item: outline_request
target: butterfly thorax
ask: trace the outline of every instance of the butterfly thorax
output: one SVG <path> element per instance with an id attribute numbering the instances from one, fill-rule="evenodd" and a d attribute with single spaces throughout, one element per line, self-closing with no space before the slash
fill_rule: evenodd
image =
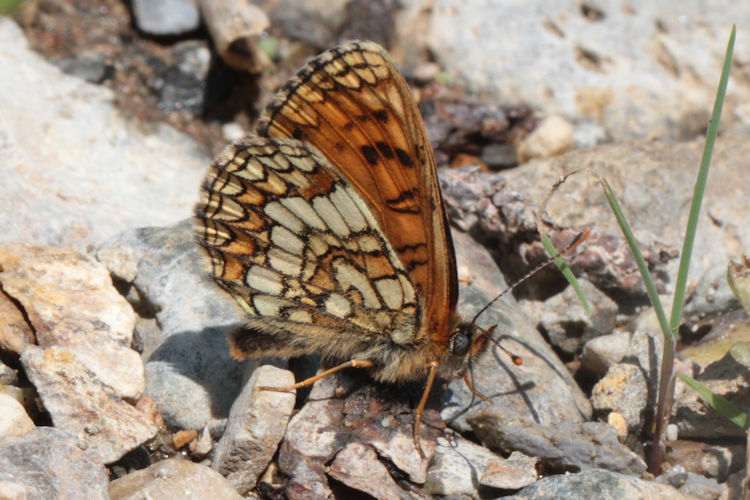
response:
<path id="1" fill-rule="evenodd" d="M 373 361 L 377 364 L 373 370 L 373 377 L 382 382 L 402 382 L 423 379 L 428 373 L 433 362 L 438 362 L 438 374 L 444 378 L 453 378 L 465 368 L 470 359 L 481 353 L 485 346 L 489 333 L 474 324 L 466 322 L 455 316 L 454 325 L 447 343 L 430 340 L 418 344 L 400 345 L 390 341 L 378 342 L 371 346 L 365 351 L 354 357 Z"/>

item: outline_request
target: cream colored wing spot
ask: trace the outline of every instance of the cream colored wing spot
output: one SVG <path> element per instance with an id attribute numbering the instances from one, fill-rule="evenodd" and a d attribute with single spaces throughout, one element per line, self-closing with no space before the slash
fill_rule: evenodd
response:
<path id="1" fill-rule="evenodd" d="M 347 238 L 350 233 L 349 228 L 339 212 L 332 203 L 331 200 L 324 196 L 318 196 L 313 199 L 313 207 L 317 213 L 335 235 L 342 239 Z"/>
<path id="2" fill-rule="evenodd" d="M 403 304 L 403 299 L 404 297 L 399 280 L 395 278 L 385 278 L 375 281 L 375 287 L 385 303 L 386 306 L 393 310 L 397 310 L 401 308 Z"/>
<path id="3" fill-rule="evenodd" d="M 372 309 L 377 309 L 382 307 L 379 299 L 368 278 L 362 273 L 350 264 L 341 260 L 333 261 L 333 266 L 335 270 L 335 280 L 339 283 L 341 290 L 347 291 L 351 288 L 357 289 L 362 296 L 365 307 Z"/>
<path id="4" fill-rule="evenodd" d="M 284 226 L 274 226 L 271 231 L 271 240 L 273 244 L 286 251 L 297 256 L 301 256 L 305 247 L 305 244 L 302 239 L 298 237 L 295 233 Z"/>
<path id="5" fill-rule="evenodd" d="M 307 311 L 299 309 L 295 309 L 288 312 L 288 320 L 300 323 L 308 324 L 313 322 L 313 318 L 311 314 Z"/>
<path id="6" fill-rule="evenodd" d="M 246 286 L 259 292 L 271 295 L 280 295 L 284 288 L 281 277 L 277 272 L 259 265 L 253 265 L 247 270 L 245 280 Z"/>
<path id="7" fill-rule="evenodd" d="M 281 300 L 268 295 L 255 295 L 251 297 L 253 305 L 258 315 L 264 316 L 279 317 L 282 304 Z"/>
<path id="8" fill-rule="evenodd" d="M 326 230 L 326 225 L 320 217 L 316 213 L 308 201 L 300 197 L 292 197 L 288 198 L 282 199 L 280 201 L 285 207 L 305 224 L 309 227 L 319 231 L 323 231 Z"/>
<path id="9" fill-rule="evenodd" d="M 292 277 L 298 277 L 301 273 L 304 262 L 303 259 L 298 256 L 289 253 L 278 248 L 272 248 L 267 251 L 268 263 L 271 268 L 280 272 L 281 274 Z"/>
<path id="10" fill-rule="evenodd" d="M 343 217 L 346 223 L 353 232 L 360 232 L 367 228 L 367 222 L 363 216 L 360 208 L 355 204 L 354 200 L 346 189 L 337 188 L 330 194 L 330 199 Z"/>
<path id="11" fill-rule="evenodd" d="M 292 156 L 288 158 L 291 164 L 296 168 L 302 172 L 308 173 L 312 172 L 317 168 L 318 164 L 315 157 L 307 152 L 302 153 L 300 149 L 297 148 L 296 155 Z"/>
<path id="12" fill-rule="evenodd" d="M 413 305 L 416 304 L 416 294 L 412 283 L 408 280 L 406 276 L 399 274 L 398 278 L 401 284 L 401 288 L 404 294 L 404 304 L 409 304 Z"/>
<path id="13" fill-rule="evenodd" d="M 336 293 L 331 293 L 326 299 L 324 303 L 325 310 L 331 314 L 340 318 L 346 318 L 351 315 L 351 303 L 343 296 Z"/>
<path id="14" fill-rule="evenodd" d="M 263 210 L 268 217 L 285 227 L 292 232 L 300 233 L 304 230 L 305 226 L 301 220 L 292 212 L 285 207 L 280 201 L 273 201 L 266 204 Z"/>
<path id="15" fill-rule="evenodd" d="M 369 253 L 381 251 L 383 247 L 383 243 L 379 240 L 374 235 L 370 234 L 363 234 L 358 237 L 357 240 L 360 251 Z"/>
<path id="16" fill-rule="evenodd" d="M 250 157 L 241 164 L 236 164 L 234 160 L 231 163 L 237 167 L 233 170 L 233 174 L 240 178 L 252 182 L 262 181 L 265 177 L 265 168 L 258 159 L 254 157 Z"/>
<path id="17" fill-rule="evenodd" d="M 311 235 L 308 240 L 308 245 L 313 254 L 318 257 L 324 255 L 329 251 L 330 247 L 324 235 Z"/>

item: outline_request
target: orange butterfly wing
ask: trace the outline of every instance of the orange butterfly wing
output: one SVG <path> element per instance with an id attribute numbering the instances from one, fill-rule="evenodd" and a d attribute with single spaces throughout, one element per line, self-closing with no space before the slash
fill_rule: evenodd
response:
<path id="1" fill-rule="evenodd" d="M 454 315 L 458 293 L 454 249 L 447 226 L 434 158 L 421 117 L 409 88 L 384 49 L 374 43 L 353 41 L 326 52 L 311 61 L 281 90 L 262 116 L 258 125 L 258 134 L 274 137 L 292 137 L 314 146 L 344 175 L 368 204 L 419 292 L 422 323 L 417 337 L 447 346 L 454 324 Z"/>

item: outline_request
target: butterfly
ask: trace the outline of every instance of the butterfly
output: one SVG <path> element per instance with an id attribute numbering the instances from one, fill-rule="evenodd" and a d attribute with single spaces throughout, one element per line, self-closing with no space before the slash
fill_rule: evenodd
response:
<path id="1" fill-rule="evenodd" d="M 336 367 L 284 390 L 301 387 L 335 371 L 352 366 L 366 368 L 377 381 L 392 383 L 426 380 L 424 392 L 415 412 L 414 443 L 421 456 L 417 435 L 420 418 L 436 375 L 453 376 L 483 349 L 491 332 L 461 319 L 457 313 L 458 285 L 455 256 L 439 185 L 434 155 L 412 93 L 386 51 L 373 42 L 352 41 L 331 49 L 312 59 L 279 91 L 260 118 L 256 132 L 228 146 L 214 161 L 203 183 L 195 213 L 197 240 L 209 256 L 212 278 L 248 312 L 246 324 L 230 336 L 231 354 L 238 359 L 269 356 L 288 357 L 316 354 Z"/>

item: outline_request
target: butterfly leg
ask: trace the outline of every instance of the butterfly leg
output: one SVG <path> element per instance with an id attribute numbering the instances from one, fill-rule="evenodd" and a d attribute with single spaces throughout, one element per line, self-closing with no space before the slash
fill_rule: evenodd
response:
<path id="1" fill-rule="evenodd" d="M 473 394 L 481 399 L 486 402 L 492 402 L 491 398 L 486 396 L 477 390 L 475 388 L 470 376 L 468 372 L 464 372 L 463 379 L 467 386 Z"/>
<path id="2" fill-rule="evenodd" d="M 421 458 L 424 459 L 425 457 L 419 442 L 419 428 L 422 414 L 427 402 L 431 388 L 434 382 L 439 364 L 437 361 L 433 361 L 428 364 L 429 368 L 429 372 L 424 391 L 415 412 L 415 418 L 413 432 L 413 438 L 415 446 Z"/>
<path id="3" fill-rule="evenodd" d="M 260 390 L 264 390 L 278 392 L 286 392 L 308 386 L 323 378 L 346 368 L 352 367 L 357 368 L 372 368 L 376 364 L 374 362 L 367 360 L 361 360 L 353 359 L 324 371 L 321 373 L 292 385 L 284 387 L 277 387 L 263 386 L 259 387 Z"/>

